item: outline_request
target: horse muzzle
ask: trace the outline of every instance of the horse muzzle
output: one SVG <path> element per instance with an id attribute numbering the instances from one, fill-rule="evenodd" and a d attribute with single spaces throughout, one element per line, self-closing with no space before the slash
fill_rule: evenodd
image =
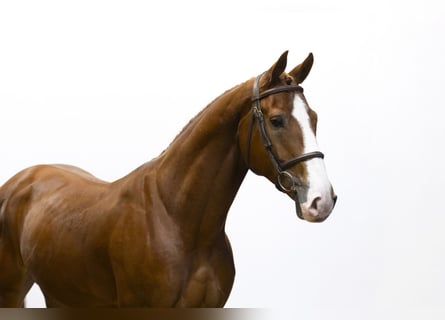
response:
<path id="1" fill-rule="evenodd" d="M 332 186 L 322 192 L 313 190 L 307 185 L 300 183 L 296 177 L 287 171 L 283 171 L 278 174 L 276 188 L 285 193 L 295 201 L 296 213 L 299 218 L 311 222 L 321 222 L 327 219 L 335 206 L 337 200 L 337 196 L 334 192 Z"/>
<path id="2" fill-rule="evenodd" d="M 326 220 L 329 216 L 333 210 L 337 201 L 337 195 L 332 191 L 329 196 L 323 196 L 319 194 L 312 195 L 308 195 L 306 202 L 302 203 L 300 201 L 298 195 L 294 195 L 294 199 L 295 203 L 297 216 L 301 219 L 310 222 L 322 222 Z"/>

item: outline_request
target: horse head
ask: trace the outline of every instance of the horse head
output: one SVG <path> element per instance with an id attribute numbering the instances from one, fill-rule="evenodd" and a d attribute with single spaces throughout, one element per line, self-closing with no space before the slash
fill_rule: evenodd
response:
<path id="1" fill-rule="evenodd" d="M 337 198 L 328 179 L 323 159 L 324 155 L 320 151 L 316 140 L 317 114 L 310 108 L 300 85 L 307 77 L 313 65 L 313 55 L 311 54 L 300 64 L 288 73 L 285 72 L 287 61 L 287 50 L 271 68 L 256 78 L 253 83 L 252 96 L 252 108 L 244 115 L 239 124 L 238 133 L 240 150 L 244 159 L 248 166 L 254 173 L 264 176 L 276 185 L 278 189 L 287 194 L 295 200 L 297 213 L 300 218 L 312 222 L 320 222 L 325 220 L 333 209 Z"/>

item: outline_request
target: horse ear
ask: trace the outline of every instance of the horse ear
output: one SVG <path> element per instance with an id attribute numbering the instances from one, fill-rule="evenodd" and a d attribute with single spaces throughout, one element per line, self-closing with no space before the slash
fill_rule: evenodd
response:
<path id="1" fill-rule="evenodd" d="M 265 86 L 270 87 L 277 83 L 279 81 L 279 77 L 284 71 L 286 67 L 287 63 L 287 59 L 288 51 L 285 51 L 269 70 L 264 73 L 263 78 L 266 82 L 264 84 Z"/>
<path id="2" fill-rule="evenodd" d="M 312 67 L 314 60 L 313 54 L 309 53 L 308 57 L 299 65 L 292 70 L 292 71 L 288 73 L 294 78 L 297 83 L 298 84 L 302 83 L 305 80 L 309 73 Z"/>

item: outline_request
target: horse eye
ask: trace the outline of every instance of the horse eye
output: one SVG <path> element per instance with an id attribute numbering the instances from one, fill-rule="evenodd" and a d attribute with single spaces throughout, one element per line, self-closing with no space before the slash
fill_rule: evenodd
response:
<path id="1" fill-rule="evenodd" d="M 273 127 L 277 128 L 281 128 L 284 127 L 284 120 L 282 116 L 275 116 L 270 118 L 270 121 Z"/>

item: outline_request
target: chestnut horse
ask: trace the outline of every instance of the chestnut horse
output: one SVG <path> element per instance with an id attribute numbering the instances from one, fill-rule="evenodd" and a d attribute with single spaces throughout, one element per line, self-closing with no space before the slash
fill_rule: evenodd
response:
<path id="1" fill-rule="evenodd" d="M 317 116 L 309 107 L 300 86 L 310 71 L 313 63 L 312 54 L 290 72 L 286 74 L 287 51 L 267 71 L 225 92 L 206 107 L 187 125 L 164 152 L 119 180 L 107 183 L 78 168 L 65 165 L 40 165 L 28 168 L 15 175 L 0 188 L 0 306 L 14 307 L 23 306 L 24 298 L 33 283 L 38 283 L 49 307 L 222 307 L 229 297 L 234 279 L 235 271 L 231 247 L 225 232 L 226 215 L 248 170 L 267 178 L 296 202 L 298 217 L 311 222 L 320 222 L 326 219 L 335 205 L 336 196 L 327 177 L 322 154 L 318 148 L 315 136 Z"/>

